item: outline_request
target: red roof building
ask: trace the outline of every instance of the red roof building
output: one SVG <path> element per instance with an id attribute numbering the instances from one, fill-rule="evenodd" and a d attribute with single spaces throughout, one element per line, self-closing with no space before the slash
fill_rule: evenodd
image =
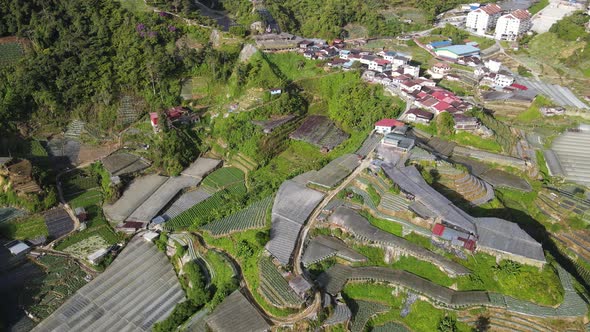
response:
<path id="1" fill-rule="evenodd" d="M 517 89 L 525 91 L 528 90 L 528 87 L 525 86 L 520 84 L 514 83 L 510 86 L 513 87 Z"/>
<path id="2" fill-rule="evenodd" d="M 395 119 L 383 119 L 375 123 L 375 126 L 378 127 L 392 127 L 403 126 L 404 124 L 404 123 Z"/>
<path id="3" fill-rule="evenodd" d="M 150 114 L 149 112 L 151 124 L 153 127 L 157 127 L 158 126 L 158 122 L 159 118 L 158 113 L 154 112 L 151 112 Z"/>
<path id="4" fill-rule="evenodd" d="M 171 120 L 174 120 L 180 117 L 183 113 L 183 109 L 181 106 L 177 106 L 170 109 L 166 112 L 167 117 Z"/>
<path id="5" fill-rule="evenodd" d="M 434 104 L 434 109 L 438 112 L 443 112 L 447 110 L 452 107 L 451 105 L 443 101 L 440 101 L 440 102 L 435 105 Z"/>
<path id="6" fill-rule="evenodd" d="M 432 230 L 432 233 L 437 236 L 441 236 L 443 233 L 445 229 L 445 226 L 439 223 L 435 224 Z"/>

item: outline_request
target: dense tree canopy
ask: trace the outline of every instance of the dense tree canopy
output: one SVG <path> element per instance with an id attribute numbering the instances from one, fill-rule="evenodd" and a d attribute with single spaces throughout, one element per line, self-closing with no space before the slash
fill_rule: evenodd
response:
<path id="1" fill-rule="evenodd" d="M 149 12 L 139 17 L 123 10 L 116 1 L 84 0 L 34 0 L 28 1 L 10 0 L 0 3 L 0 35 L 15 35 L 31 40 L 32 47 L 25 57 L 14 66 L 0 68 L 0 119 L 19 119 L 27 116 L 30 110 L 37 110 L 42 119 L 51 121 L 67 119 L 67 113 L 75 110 L 85 116 L 91 109 L 97 112 L 112 106 L 120 91 L 124 89 L 140 92 L 152 105 L 174 104 L 179 89 L 177 77 L 185 68 L 185 59 L 190 57 L 191 51 L 176 48 L 175 43 L 182 33 L 169 17 Z"/>

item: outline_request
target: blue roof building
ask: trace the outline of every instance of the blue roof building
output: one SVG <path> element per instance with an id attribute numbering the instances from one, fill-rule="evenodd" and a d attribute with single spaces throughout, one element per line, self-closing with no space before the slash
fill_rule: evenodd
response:
<path id="1" fill-rule="evenodd" d="M 480 52 L 479 48 L 469 45 L 454 45 L 450 46 L 437 48 L 434 51 L 438 57 L 451 59 L 455 60 L 462 57 L 471 56 L 479 56 Z"/>
<path id="2" fill-rule="evenodd" d="M 452 45 L 452 42 L 448 40 L 444 41 L 440 41 L 432 42 L 428 45 L 433 49 L 450 46 Z"/>

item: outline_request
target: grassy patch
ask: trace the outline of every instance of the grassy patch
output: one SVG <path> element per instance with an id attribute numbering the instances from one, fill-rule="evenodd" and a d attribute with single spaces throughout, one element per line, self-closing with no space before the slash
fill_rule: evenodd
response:
<path id="1" fill-rule="evenodd" d="M 388 286 L 381 284 L 357 283 L 348 283 L 344 288 L 343 293 L 345 297 L 355 299 L 381 303 L 390 307 L 390 311 L 378 315 L 371 319 L 368 324 L 370 326 L 378 326 L 393 321 L 402 323 L 414 331 L 436 331 L 440 320 L 446 315 L 454 316 L 454 313 L 436 308 L 430 304 L 424 301 L 418 301 L 413 304 L 409 315 L 403 319 L 400 315 L 400 310 L 402 307 L 405 296 L 395 295 L 393 287 Z M 465 324 L 458 322 L 457 326 L 460 331 L 470 331 L 470 328 Z"/>
<path id="2" fill-rule="evenodd" d="M 443 78 L 437 85 L 448 90 L 459 96 L 473 96 L 475 91 L 473 87 L 467 86 L 466 84 L 456 81 L 444 80 Z"/>
<path id="3" fill-rule="evenodd" d="M 467 261 L 461 261 L 462 264 L 472 270 L 472 275 L 458 278 L 457 282 L 459 290 L 486 290 L 499 293 L 543 305 L 557 305 L 563 301 L 563 290 L 559 279 L 556 272 L 551 265 L 547 265 L 541 270 L 535 267 L 522 265 L 519 272 L 515 274 L 508 274 L 497 270 L 493 267 L 497 266 L 495 257 L 481 253 L 471 256 Z"/>
<path id="4" fill-rule="evenodd" d="M 487 151 L 497 153 L 502 153 L 502 148 L 499 143 L 495 140 L 489 139 L 485 139 L 479 136 L 463 131 L 459 131 L 448 138 L 461 145 L 468 146 Z"/>
<path id="5" fill-rule="evenodd" d="M 399 237 L 402 237 L 402 232 L 403 228 L 400 224 L 390 221 L 376 218 L 368 214 L 364 214 L 364 215 L 369 221 L 372 225 L 386 232 L 390 233 Z"/>
<path id="6" fill-rule="evenodd" d="M 540 112 L 540 108 L 544 106 L 548 106 L 552 104 L 551 100 L 546 97 L 542 95 L 538 95 L 535 99 L 529 108 L 525 111 L 519 114 L 516 119 L 523 122 L 528 122 L 542 118 L 542 114 Z"/>
<path id="7" fill-rule="evenodd" d="M 205 258 L 210 265 L 214 272 L 214 277 L 212 283 L 218 286 L 218 287 L 228 282 L 232 279 L 233 275 L 233 270 L 229 264 L 222 256 L 222 255 L 210 249 L 205 256 Z"/>
<path id="8" fill-rule="evenodd" d="M 536 2 L 528 9 L 532 17 L 533 14 L 534 15 L 539 12 L 544 8 L 549 5 L 549 0 L 538 0 L 540 1 Z"/>
<path id="9" fill-rule="evenodd" d="M 431 263 L 420 260 L 410 256 L 404 256 L 390 266 L 395 269 L 404 270 L 424 278 L 440 285 L 448 287 L 454 283 L 454 279 L 451 278 L 437 267 Z"/>
<path id="10" fill-rule="evenodd" d="M 9 239 L 17 239 L 21 240 L 30 239 L 40 236 L 48 236 L 48 231 L 43 217 L 39 215 L 33 215 L 24 218 L 14 219 L 8 222 L 2 223 L 0 226 L 0 233 L 4 236 Z"/>
<path id="11" fill-rule="evenodd" d="M 102 200 L 102 193 L 98 190 L 89 190 L 78 194 L 74 195 L 68 199 L 68 204 L 74 209 L 78 207 L 83 207 L 85 208 L 90 206 L 99 205 Z"/>

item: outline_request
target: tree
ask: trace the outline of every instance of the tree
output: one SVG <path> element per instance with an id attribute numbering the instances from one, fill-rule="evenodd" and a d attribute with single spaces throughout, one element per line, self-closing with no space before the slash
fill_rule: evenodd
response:
<path id="1" fill-rule="evenodd" d="M 187 283 L 186 288 L 187 294 L 187 298 L 192 301 L 193 304 L 200 307 L 209 301 L 210 297 L 210 293 L 206 290 L 205 277 L 200 268 L 194 261 L 190 261 L 184 265 L 183 270 L 185 274 Z"/>
<path id="2" fill-rule="evenodd" d="M 475 330 L 478 332 L 485 332 L 489 331 L 490 327 L 490 318 L 488 317 L 483 316 L 479 316 L 475 324 Z"/>
<path id="3" fill-rule="evenodd" d="M 453 134 L 454 132 L 454 127 L 455 123 L 453 117 L 450 113 L 446 112 L 442 112 L 437 116 L 436 121 L 436 126 L 438 135 L 443 136 L 449 136 Z"/>
<path id="4" fill-rule="evenodd" d="M 450 316 L 445 316 L 445 317 L 441 319 L 438 325 L 437 330 L 439 332 L 456 332 L 458 331 L 456 319 Z"/>

